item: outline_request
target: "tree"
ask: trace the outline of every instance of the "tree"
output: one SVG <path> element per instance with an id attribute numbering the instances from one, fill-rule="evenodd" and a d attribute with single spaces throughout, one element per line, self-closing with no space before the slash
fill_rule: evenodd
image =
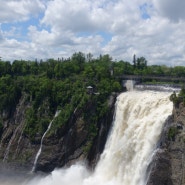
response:
<path id="1" fill-rule="evenodd" d="M 87 62 L 91 62 L 93 58 L 93 55 L 90 53 L 89 52 L 86 56 L 86 58 Z"/>
<path id="2" fill-rule="evenodd" d="M 133 63 L 135 69 L 136 66 L 136 55 L 134 54 L 133 59 Z"/>
<path id="3" fill-rule="evenodd" d="M 80 68 L 80 70 L 82 70 L 84 66 L 85 60 L 85 55 L 81 52 L 77 52 L 79 53 L 74 53 L 72 56 L 72 57 L 71 61 L 77 64 Z"/>
<path id="4" fill-rule="evenodd" d="M 147 67 L 147 60 L 143 57 L 139 57 L 141 58 L 137 58 L 137 68 L 139 69 L 143 69 Z"/>
<path id="5" fill-rule="evenodd" d="M 100 58 L 100 62 L 104 62 L 111 63 L 112 61 L 112 56 L 111 58 L 109 54 L 105 54 L 105 55 L 102 56 L 101 54 Z"/>

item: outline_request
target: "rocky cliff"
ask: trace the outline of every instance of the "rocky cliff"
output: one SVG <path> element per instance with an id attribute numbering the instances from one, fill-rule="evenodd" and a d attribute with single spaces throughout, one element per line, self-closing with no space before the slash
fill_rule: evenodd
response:
<path id="1" fill-rule="evenodd" d="M 112 122 L 114 110 L 114 105 L 116 97 L 116 94 L 112 94 L 107 101 L 108 107 L 108 111 L 100 117 L 98 119 L 95 125 L 92 126 L 91 119 L 88 119 L 87 115 L 91 115 L 95 114 L 96 106 L 96 101 L 90 98 L 86 104 L 83 107 L 75 109 L 68 120 L 67 123 L 56 129 L 55 132 L 48 133 L 45 137 L 43 141 L 43 145 L 41 155 L 39 156 L 35 171 L 51 172 L 54 168 L 72 164 L 77 161 L 83 160 L 87 161 L 90 168 L 93 168 L 96 163 L 98 159 L 100 154 L 103 150 L 109 130 Z M 0 118 L 1 122 L 0 133 L 0 152 L 1 166 L 22 169 L 29 171 L 31 171 L 37 153 L 39 149 L 42 135 L 38 133 L 35 137 L 30 139 L 25 132 L 26 122 L 26 112 L 29 108 L 31 104 L 27 100 L 26 94 L 20 98 L 19 102 L 15 108 L 10 112 L 5 111 L 1 114 Z M 85 119 L 84 112 L 88 113 L 87 114 Z M 47 105 L 45 111 L 47 114 Z"/>
<path id="2" fill-rule="evenodd" d="M 160 139 L 158 148 L 157 149 L 152 161 L 148 169 L 148 172 L 149 176 L 147 181 L 147 185 L 184 185 L 185 183 L 185 108 L 182 102 L 178 104 L 174 105 L 173 113 L 171 117 L 167 120 Z"/>

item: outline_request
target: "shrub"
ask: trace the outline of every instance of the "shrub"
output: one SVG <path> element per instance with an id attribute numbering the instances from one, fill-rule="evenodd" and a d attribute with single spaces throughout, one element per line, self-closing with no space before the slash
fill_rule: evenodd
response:
<path id="1" fill-rule="evenodd" d="M 175 141 L 175 136 L 177 135 L 178 131 L 176 127 L 170 127 L 168 133 L 168 139 L 174 141 Z"/>

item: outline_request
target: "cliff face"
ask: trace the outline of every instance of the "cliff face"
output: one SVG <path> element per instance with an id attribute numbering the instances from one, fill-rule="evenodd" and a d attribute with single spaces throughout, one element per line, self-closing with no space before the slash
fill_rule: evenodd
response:
<path id="1" fill-rule="evenodd" d="M 147 185 L 184 185 L 185 183 L 185 108 L 181 102 L 178 106 L 174 106 L 173 113 L 172 117 L 169 118 L 166 123 L 159 143 L 159 147 L 156 152 L 148 170 L 149 176 L 148 180 Z"/>
<path id="2" fill-rule="evenodd" d="M 85 110 L 89 114 L 93 114 L 96 107 L 96 102 L 92 101 L 88 101 L 83 108 L 74 110 L 74 111 L 67 123 L 59 128 L 53 133 L 47 134 L 43 141 L 43 145 L 41 154 L 39 157 L 35 170 L 38 171 L 50 172 L 57 167 L 61 167 L 65 165 L 69 165 L 77 161 L 86 160 L 89 165 L 92 169 L 96 163 L 98 159 L 100 154 L 103 150 L 109 130 L 113 118 L 114 106 L 116 95 L 112 95 L 109 99 L 108 106 L 108 110 L 106 114 L 102 118 L 98 120 L 95 126 L 96 130 L 95 134 L 90 133 L 89 128 L 90 122 L 88 119 L 84 119 L 83 113 Z M 6 166 L 13 168 L 22 168 L 31 171 L 37 153 L 39 149 L 42 135 L 36 135 L 33 141 L 28 138 L 24 131 L 26 126 L 25 119 L 25 112 L 31 106 L 27 103 L 25 95 L 20 99 L 19 103 L 13 111 L 8 113 L 5 111 L 1 114 L 2 126 L 0 129 L 0 152 L 1 166 Z"/>

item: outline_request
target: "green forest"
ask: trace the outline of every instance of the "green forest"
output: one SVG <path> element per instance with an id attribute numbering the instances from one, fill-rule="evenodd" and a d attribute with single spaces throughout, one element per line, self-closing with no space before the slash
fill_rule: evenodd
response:
<path id="1" fill-rule="evenodd" d="M 107 101 L 112 92 L 121 92 L 123 89 L 121 80 L 118 77 L 124 74 L 131 75 L 147 75 L 168 76 L 185 77 L 185 67 L 180 66 L 172 67 L 153 65 L 151 66 L 147 65 L 147 60 L 143 57 L 138 58 L 134 55 L 132 63 L 125 61 L 113 61 L 109 55 L 101 55 L 97 58 L 93 58 L 92 54 L 85 54 L 81 52 L 73 54 L 70 58 L 64 59 L 49 59 L 46 61 L 32 61 L 16 60 L 12 62 L 0 60 L 0 108 L 1 114 L 6 111 L 10 117 L 12 115 L 21 98 L 25 98 L 29 108 L 26 111 L 26 126 L 23 133 L 32 139 L 34 139 L 36 133 L 42 134 L 47 128 L 48 124 L 57 110 L 60 110 L 60 114 L 54 122 L 51 132 L 67 123 L 75 109 L 81 109 L 90 101 L 96 103 L 96 109 L 94 115 L 88 115 L 88 113 L 84 111 L 84 119 L 90 119 L 92 124 L 89 127 L 91 135 L 96 134 L 96 126 L 94 126 L 98 120 L 105 115 L 108 107 Z M 93 92 L 88 92 L 87 86 L 93 87 Z M 3 120 L 0 120 L 0 128 L 1 130 Z"/>

